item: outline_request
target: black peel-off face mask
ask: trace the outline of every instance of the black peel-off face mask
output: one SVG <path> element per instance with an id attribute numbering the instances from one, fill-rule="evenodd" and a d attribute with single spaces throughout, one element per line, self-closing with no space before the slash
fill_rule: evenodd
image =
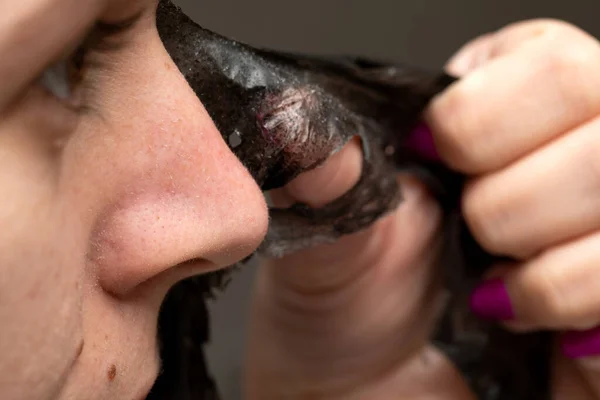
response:
<path id="1" fill-rule="evenodd" d="M 475 393 L 483 400 L 548 400 L 550 339 L 547 333 L 515 335 L 471 315 L 468 310 L 468 294 L 494 259 L 480 249 L 470 235 L 457 209 L 464 177 L 448 169 L 419 146 L 418 128 L 422 113 L 432 98 L 456 81 L 444 72 L 433 72 L 357 58 L 325 58 L 262 50 L 222 37 L 197 25 L 169 0 L 161 0 L 158 7 L 157 26 L 165 47 L 211 116 L 224 139 L 264 191 L 281 187 L 301 173 L 318 167 L 356 135 L 361 139 L 364 160 L 362 174 L 356 186 L 336 201 L 316 210 L 300 203 L 286 209 L 271 209 L 269 233 L 257 253 L 269 257 L 279 257 L 299 250 L 334 241 L 340 237 L 366 228 L 402 204 L 402 189 L 396 180 L 397 172 L 408 171 L 419 176 L 429 187 L 444 211 L 444 247 L 439 256 L 439 284 L 445 288 L 447 301 L 432 340 L 464 374 Z M 225 273 L 220 272 L 189 279 L 174 287 L 163 304 L 159 324 L 163 371 L 148 399 L 219 399 L 218 392 L 205 364 L 203 346 L 209 340 L 208 317 L 205 301 L 213 289 L 222 285 Z"/>

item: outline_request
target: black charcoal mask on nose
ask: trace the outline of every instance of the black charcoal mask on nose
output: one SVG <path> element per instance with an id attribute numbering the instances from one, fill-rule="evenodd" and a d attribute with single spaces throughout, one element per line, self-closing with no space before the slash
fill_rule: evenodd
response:
<path id="1" fill-rule="evenodd" d="M 354 190 L 323 209 L 313 210 L 298 204 L 290 210 L 272 210 L 270 231 L 260 250 L 264 255 L 279 256 L 324 242 L 333 241 L 340 236 L 366 227 L 385 213 L 394 209 L 401 199 L 401 192 L 395 178 L 398 168 L 428 167 L 427 159 L 407 146 L 409 135 L 418 123 L 423 109 L 432 97 L 455 80 L 451 76 L 354 59 L 326 59 L 258 50 L 222 37 L 200 27 L 167 2 L 160 4 L 158 24 L 163 41 L 171 56 L 205 106 L 226 141 L 264 191 L 282 186 L 302 172 L 315 168 L 344 146 L 354 136 L 361 137 L 365 156 L 362 178 Z M 436 189 L 448 189 L 447 185 L 437 185 Z"/>
<path id="2" fill-rule="evenodd" d="M 336 240 L 341 236 L 365 228 L 401 204 L 401 190 L 395 178 L 399 170 L 409 170 L 421 177 L 437 198 L 446 214 L 445 231 L 446 247 L 440 256 L 440 279 L 448 291 L 449 299 L 433 340 L 464 373 L 475 392 L 484 400 L 546 400 L 548 396 L 548 338 L 544 335 L 513 335 L 470 316 L 466 302 L 468 293 L 492 259 L 475 244 L 456 210 L 463 179 L 412 145 L 411 134 L 420 121 L 422 112 L 432 98 L 455 81 L 451 75 L 353 58 L 320 58 L 257 49 L 225 38 L 200 27 L 168 0 L 160 0 L 156 25 L 167 50 L 205 107 L 230 147 L 264 191 L 283 186 L 299 174 L 319 166 L 355 136 L 360 136 L 364 156 L 363 171 L 359 183 L 341 198 L 318 210 L 299 203 L 288 209 L 272 209 L 269 232 L 259 251 L 262 255 L 278 257 L 301 249 Z M 163 315 L 177 315 L 182 320 L 190 320 L 192 304 L 197 304 L 208 284 L 197 286 L 185 282 L 174 289 L 163 308 Z M 196 371 L 196 376 L 205 372 L 203 360 L 198 359 L 195 366 L 187 354 L 173 358 L 173 354 L 187 351 L 175 342 L 183 338 L 162 333 L 163 354 L 176 370 Z M 165 388 L 172 377 L 170 398 L 189 398 L 175 395 L 185 388 L 197 398 L 209 398 L 209 390 L 195 387 L 168 372 L 168 363 L 164 360 L 166 373 L 158 381 Z M 198 318 L 206 318 L 206 309 L 201 305 Z M 162 398 L 155 389 L 153 399 Z M 194 336 L 189 331 L 182 336 Z"/>

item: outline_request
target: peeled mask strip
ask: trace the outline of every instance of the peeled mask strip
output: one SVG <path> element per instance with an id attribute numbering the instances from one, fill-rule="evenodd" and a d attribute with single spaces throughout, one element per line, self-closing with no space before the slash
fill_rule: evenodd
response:
<path id="1" fill-rule="evenodd" d="M 433 340 L 463 372 L 475 392 L 484 400 L 548 399 L 549 378 L 547 364 L 550 343 L 545 335 L 513 335 L 469 315 L 466 296 L 493 259 L 476 245 L 456 210 L 464 178 L 445 167 L 417 146 L 412 135 L 421 122 L 421 114 L 431 99 L 454 82 L 454 78 L 442 72 L 429 72 L 407 66 L 387 64 L 358 58 L 325 58 L 262 50 L 223 37 L 199 26 L 168 0 L 161 0 L 158 7 L 157 26 L 166 49 L 201 101 L 232 150 L 247 168 L 261 188 L 266 191 L 283 186 L 301 173 L 319 166 L 355 136 L 360 137 L 364 156 L 362 176 L 356 186 L 336 201 L 317 209 L 299 203 L 287 209 L 272 209 L 269 231 L 258 253 L 272 257 L 278 257 L 306 248 L 333 241 L 342 236 L 365 228 L 399 206 L 403 196 L 396 178 L 398 171 L 408 170 L 420 176 L 437 198 L 445 212 L 445 231 L 446 247 L 440 256 L 440 277 L 448 294 L 448 301 Z M 164 313 L 176 313 L 182 319 L 191 318 L 183 312 L 200 299 L 205 292 L 188 293 L 194 287 L 184 282 L 168 300 Z M 163 343 L 173 353 L 184 350 L 174 342 L 182 338 L 162 336 Z M 194 369 L 193 363 L 188 360 L 187 369 Z M 181 360 L 173 368 L 183 369 Z M 213 278 L 197 277 L 196 282 Z"/>

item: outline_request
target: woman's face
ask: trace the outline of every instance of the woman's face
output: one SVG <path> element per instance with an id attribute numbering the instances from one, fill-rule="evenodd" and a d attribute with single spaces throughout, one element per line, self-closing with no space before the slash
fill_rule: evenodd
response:
<path id="1" fill-rule="evenodd" d="M 267 211 L 261 191 L 228 148 L 206 112 L 163 48 L 154 24 L 156 0 L 31 0 L 0 3 L 0 57 L 0 188 L 0 399 L 105 399 L 136 400 L 144 398 L 158 373 L 160 361 L 156 350 L 156 327 L 159 307 L 168 289 L 184 278 L 231 265 L 253 251 L 266 233 Z M 82 57 L 69 58 L 71 93 L 65 96 L 38 81 L 42 71 L 81 45 Z"/>

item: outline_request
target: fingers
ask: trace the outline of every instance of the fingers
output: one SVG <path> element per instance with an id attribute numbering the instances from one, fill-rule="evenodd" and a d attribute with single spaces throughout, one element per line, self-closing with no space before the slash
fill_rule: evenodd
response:
<path id="1" fill-rule="evenodd" d="M 40 75 L 44 68 L 57 61 L 62 56 L 67 56 L 65 49 L 73 48 L 84 33 L 94 21 L 103 2 L 99 0 L 91 1 L 69 0 L 50 1 L 44 0 L 27 0 L 16 3 L 11 1 L 4 1 L 0 3 L 0 13 L 3 17 L 0 23 L 0 54 L 2 58 L 0 65 L 0 76 L 2 76 L 2 87 L 0 91 L 0 109 L 4 108 L 25 86 L 36 79 Z"/>
<path id="2" fill-rule="evenodd" d="M 505 321 L 516 321 L 520 327 L 558 329 L 589 329 L 600 321 L 600 276 L 597 272 L 597 266 L 600 262 L 600 232 L 596 234 L 572 241 L 543 252 L 538 256 L 520 265 L 510 268 L 503 269 L 501 276 L 486 281 L 474 293 L 472 298 L 474 310 L 481 315 Z M 494 312 L 489 304 L 495 304 Z"/>
<path id="3" fill-rule="evenodd" d="M 398 178 L 403 191 L 403 201 L 395 212 L 373 224 L 370 228 L 341 238 L 335 243 L 304 250 L 279 259 L 269 260 L 266 264 L 282 286 L 293 286 L 293 291 L 306 292 L 313 292 L 317 291 L 334 292 L 348 287 L 361 276 L 379 268 L 388 269 L 404 275 L 404 282 L 413 284 L 415 270 L 429 270 L 425 267 L 435 256 L 435 251 L 430 251 L 435 244 L 441 219 L 441 212 L 437 204 L 423 185 L 411 176 L 402 176 Z M 394 291 L 401 290 L 398 281 L 393 282 Z M 404 290 L 405 295 L 409 298 L 413 290 Z"/>
<path id="4" fill-rule="evenodd" d="M 475 69 L 433 101 L 427 113 L 427 120 L 435 134 L 436 145 L 442 159 L 456 169 L 469 174 L 480 174 L 504 167 L 568 130 L 593 117 L 600 107 L 600 46 L 597 41 L 581 31 L 563 23 L 541 23 L 517 25 L 481 40 L 450 64 L 450 68 L 458 69 L 476 65 Z"/>
<path id="5" fill-rule="evenodd" d="M 425 283 L 429 278 L 439 241 L 438 232 L 440 224 L 441 213 L 435 201 L 415 178 L 404 176 L 399 178 L 403 188 L 404 202 L 395 212 L 377 222 L 369 229 L 343 237 L 337 242 L 298 252 L 280 259 L 268 260 L 266 265 L 269 276 L 278 282 L 277 288 L 300 294 L 303 300 L 302 307 L 306 307 L 314 296 L 320 300 L 316 307 L 324 307 L 323 297 L 331 296 L 339 301 L 344 297 L 347 301 L 338 303 L 343 308 L 357 308 L 371 315 L 376 302 L 383 296 L 396 299 L 396 293 L 403 298 L 401 306 L 396 305 L 388 310 L 380 304 L 379 309 L 394 320 L 405 318 L 414 311 L 424 291 L 428 290 Z M 363 295 L 356 293 L 358 287 L 362 287 Z M 352 292 L 351 298 L 345 298 Z"/>
<path id="6" fill-rule="evenodd" d="M 562 357 L 581 360 L 584 372 L 597 374 L 600 370 L 600 329 L 598 325 L 600 318 L 600 276 L 596 268 L 600 263 L 600 232 L 596 234 L 558 246 L 523 264 L 503 269 L 499 275 L 483 283 L 473 293 L 471 299 L 471 308 L 478 315 L 485 318 L 504 322 L 508 328 L 512 328 L 518 331 L 545 330 L 567 331 L 559 336 L 559 350 Z M 597 383 L 597 378 L 589 381 Z M 596 390 L 600 390 L 600 385 L 596 385 Z"/>
<path id="7" fill-rule="evenodd" d="M 597 375 L 600 371 L 600 247 L 600 177 L 597 166 L 600 125 L 600 91 L 595 90 L 600 82 L 600 47 L 598 41 L 575 27 L 556 21 L 543 20 L 513 25 L 468 44 L 448 63 L 447 70 L 464 78 L 435 99 L 427 114 L 440 158 L 454 168 L 472 176 L 463 196 L 463 213 L 475 238 L 490 252 L 515 258 L 515 264 L 498 266 L 471 295 L 471 308 L 480 317 L 501 322 L 507 327 L 516 331 L 543 330 L 561 330 L 559 348 L 563 358 L 578 359 L 576 371 L 589 383 L 590 390 L 600 394 Z M 564 384 L 558 391 L 570 392 Z"/>
<path id="8" fill-rule="evenodd" d="M 257 346 L 250 345 L 251 372 L 255 381 L 272 379 L 259 376 L 267 365 L 269 371 L 293 370 L 286 376 L 302 378 L 282 383 L 288 389 L 296 388 L 304 394 L 307 387 L 318 386 L 323 398 L 338 398 L 330 393 L 349 393 L 386 384 L 372 379 L 390 375 L 428 339 L 441 306 L 436 276 L 435 264 L 439 243 L 439 228 L 441 213 L 436 203 L 421 184 L 412 177 L 399 177 L 403 190 L 403 202 L 396 211 L 378 221 L 371 228 L 341 238 L 338 242 L 299 252 L 280 259 L 268 260 L 260 270 L 254 300 L 254 322 L 250 338 Z M 258 350 L 258 342 L 264 345 Z"/>
<path id="9" fill-rule="evenodd" d="M 328 269 L 340 268 L 340 265 L 372 263 L 383 257 L 383 252 L 392 239 L 384 236 L 390 234 L 390 225 L 394 225 L 403 224 L 402 229 L 406 230 L 407 239 L 401 239 L 407 246 L 395 246 L 399 248 L 406 247 L 403 251 L 408 253 L 402 255 L 410 257 L 413 246 L 420 250 L 422 235 L 428 238 L 433 233 L 427 228 L 437 226 L 440 216 L 438 208 L 425 186 L 412 177 L 407 175 L 398 177 L 402 189 L 403 201 L 400 206 L 403 222 L 390 218 L 384 218 L 365 231 L 346 237 L 331 245 L 306 250 L 280 260 L 271 260 L 272 263 L 291 265 L 296 263 L 305 264 L 328 265 Z M 334 155 L 322 166 L 299 176 L 285 187 L 268 193 L 272 203 L 278 207 L 287 207 L 297 202 L 305 203 L 313 207 L 321 207 L 342 196 L 358 182 L 362 170 L 363 156 L 359 137 L 355 137 L 344 148 Z M 425 220 L 431 222 L 415 224 L 416 220 Z M 424 227 L 416 230 L 415 226 Z M 403 221 L 406 217 L 411 221 Z M 348 271 L 348 266 L 342 269 Z M 406 213 L 414 213 L 406 216 Z"/>
<path id="10" fill-rule="evenodd" d="M 463 213 L 474 235 L 482 246 L 492 253 L 506 255 L 521 259 L 534 255 L 543 249 L 591 232 L 600 226 L 600 145 L 597 138 L 600 131 L 600 116 L 560 138 L 502 170 L 476 179 L 465 190 L 463 201 Z"/>
<path id="11" fill-rule="evenodd" d="M 427 114 L 439 155 L 450 166 L 473 176 L 463 196 L 463 213 L 476 239 L 491 253 L 524 259 L 547 247 L 592 231 L 600 225 L 598 182 L 596 163 L 597 155 L 595 133 L 600 127 L 595 118 L 600 112 L 600 92 L 595 89 L 600 83 L 600 44 L 586 33 L 566 23 L 548 20 L 540 20 L 510 26 L 496 33 L 483 36 L 465 47 L 449 63 L 448 69 L 468 75 L 434 100 Z"/>
<path id="12" fill-rule="evenodd" d="M 282 258 L 267 260 L 259 271 L 253 306 L 253 323 L 250 335 L 250 391 L 261 392 L 253 383 L 273 380 L 273 371 L 277 371 L 276 386 L 268 385 L 274 391 L 279 384 L 287 391 L 305 393 L 308 388 L 317 388 L 324 398 L 338 398 L 332 394 L 361 392 L 366 388 L 389 388 L 389 384 L 375 379 L 393 374 L 429 338 L 440 305 L 434 267 L 439 243 L 440 209 L 422 184 L 410 176 L 400 176 L 399 180 L 402 188 L 403 201 L 397 210 L 362 231 L 342 237 L 335 243 L 297 252 Z M 302 175 L 286 187 L 271 194 L 272 202 L 281 207 L 301 201 L 317 208 L 341 196 L 357 182 L 362 168 L 362 154 L 359 142 L 354 140 L 321 167 Z M 281 378 L 281 371 L 290 379 Z"/>

